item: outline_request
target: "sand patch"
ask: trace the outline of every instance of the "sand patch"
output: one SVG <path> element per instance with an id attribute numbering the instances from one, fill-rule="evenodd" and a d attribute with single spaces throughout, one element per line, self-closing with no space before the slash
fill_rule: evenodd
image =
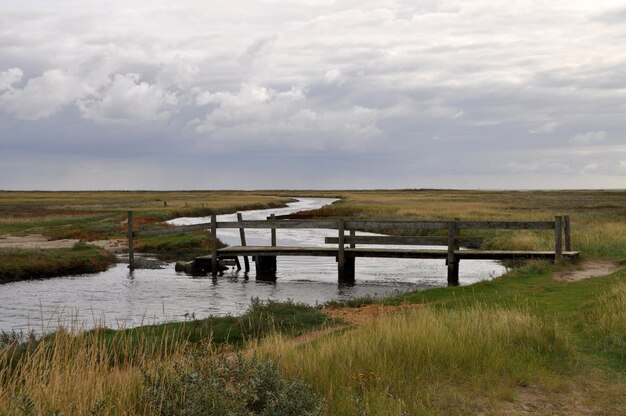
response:
<path id="1" fill-rule="evenodd" d="M 560 271 L 554 274 L 553 279 L 560 281 L 568 281 L 566 282 L 578 281 L 590 278 L 604 276 L 611 274 L 625 267 L 624 265 L 614 261 L 604 260 L 589 260 L 581 263 L 581 267 L 577 269 Z"/>
<path id="2" fill-rule="evenodd" d="M 0 248 L 36 249 L 72 248 L 80 240 L 76 239 L 69 239 L 51 240 L 40 234 L 33 234 L 25 236 L 16 236 L 6 235 L 0 236 Z M 88 244 L 92 244 L 114 253 L 119 253 L 127 251 L 127 245 L 126 240 L 120 239 L 116 240 L 100 240 L 88 242 Z"/>

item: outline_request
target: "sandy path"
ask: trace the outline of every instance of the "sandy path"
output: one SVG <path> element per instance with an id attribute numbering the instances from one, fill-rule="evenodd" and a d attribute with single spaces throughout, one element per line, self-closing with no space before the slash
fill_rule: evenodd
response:
<path id="1" fill-rule="evenodd" d="M 0 249 L 5 248 L 35 249 L 70 248 L 80 240 L 76 239 L 49 240 L 41 234 L 33 234 L 25 236 L 16 236 L 6 235 L 0 236 Z M 127 251 L 127 247 L 126 240 L 100 240 L 87 242 L 91 244 L 98 246 L 114 253 L 119 253 Z"/>
<path id="2" fill-rule="evenodd" d="M 626 265 L 614 261 L 604 260 L 588 260 L 581 263 L 579 268 L 571 270 L 565 270 L 555 273 L 553 277 L 555 280 L 571 282 L 596 277 L 605 276 L 613 273 L 625 267 Z"/>

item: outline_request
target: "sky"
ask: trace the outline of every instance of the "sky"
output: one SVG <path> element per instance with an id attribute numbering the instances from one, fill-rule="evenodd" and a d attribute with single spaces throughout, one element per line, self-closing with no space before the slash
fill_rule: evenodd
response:
<path id="1" fill-rule="evenodd" d="M 261 189 L 446 188 L 501 189 L 626 188 L 626 2 L 622 0 L 413 0 L 342 0 L 173 1 L 149 0 L 1 0 L 0 5 L 0 189 L 80 190 L 85 189 Z"/>

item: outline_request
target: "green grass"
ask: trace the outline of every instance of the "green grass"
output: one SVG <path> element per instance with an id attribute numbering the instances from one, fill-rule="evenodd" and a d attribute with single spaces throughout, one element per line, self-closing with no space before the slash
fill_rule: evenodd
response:
<path id="1" fill-rule="evenodd" d="M 79 242 L 72 248 L 44 249 L 0 249 L 0 283 L 5 283 L 15 281 L 76 274 L 93 273 L 103 271 L 110 265 L 115 262 L 115 256 L 100 248 Z"/>

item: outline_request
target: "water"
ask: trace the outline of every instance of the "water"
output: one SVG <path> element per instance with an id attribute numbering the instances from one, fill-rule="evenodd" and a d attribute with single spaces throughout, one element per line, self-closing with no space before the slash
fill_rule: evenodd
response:
<path id="1" fill-rule="evenodd" d="M 0 285 L 0 330 L 25 330 L 48 331 L 71 322 L 86 327 L 104 324 L 110 328 L 129 327 L 145 324 L 205 317 L 211 315 L 239 314 L 245 311 L 252 297 L 276 300 L 291 300 L 313 304 L 365 295 L 379 296 L 446 285 L 447 268 L 442 260 L 386 259 L 356 259 L 356 286 L 343 288 L 337 284 L 337 265 L 334 258 L 316 257 L 278 257 L 277 283 L 257 282 L 254 278 L 254 264 L 248 277 L 243 271 L 229 270 L 215 281 L 210 277 L 194 277 L 175 272 L 173 262 L 160 270 L 129 270 L 126 264 L 117 264 L 102 273 L 18 282 Z M 465 285 L 504 274 L 505 268 L 495 261 L 461 261 L 459 283 Z M 290 230 L 277 230 L 278 245 L 293 245 L 316 246 L 323 245 L 324 236 L 336 236 L 336 230 Z M 281 215 L 331 204 L 336 199 L 320 198 L 301 198 L 285 208 L 249 211 L 243 213 L 244 219 L 264 219 L 271 214 Z M 246 230 L 247 244 L 252 245 L 270 245 L 270 230 Z M 218 229 L 218 237 L 227 244 L 236 245 L 240 243 L 238 230 Z M 179 218 L 169 222 L 178 225 L 210 222 L 210 218 Z M 236 214 L 218 216 L 218 221 L 235 221 Z"/>

